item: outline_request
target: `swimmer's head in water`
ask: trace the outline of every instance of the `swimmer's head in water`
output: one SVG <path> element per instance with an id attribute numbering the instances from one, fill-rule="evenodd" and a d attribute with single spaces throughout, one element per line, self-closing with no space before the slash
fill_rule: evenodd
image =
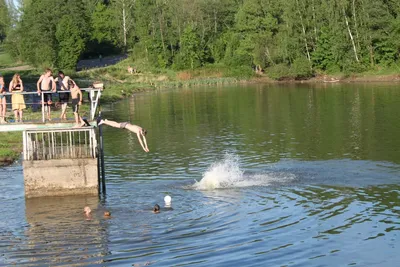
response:
<path id="1" fill-rule="evenodd" d="M 143 129 L 142 130 L 141 134 L 144 136 L 147 134 L 147 130 Z"/>
<path id="2" fill-rule="evenodd" d="M 160 211 L 160 206 L 157 204 L 156 203 L 153 209 L 154 214 L 155 213 L 159 213 Z"/>
<path id="3" fill-rule="evenodd" d="M 90 206 L 89 208 L 87 205 L 84 209 L 84 213 L 87 215 L 89 215 L 91 212 Z"/>
<path id="4" fill-rule="evenodd" d="M 111 216 L 111 213 L 109 211 L 105 211 L 104 214 L 105 217 L 107 217 Z"/>

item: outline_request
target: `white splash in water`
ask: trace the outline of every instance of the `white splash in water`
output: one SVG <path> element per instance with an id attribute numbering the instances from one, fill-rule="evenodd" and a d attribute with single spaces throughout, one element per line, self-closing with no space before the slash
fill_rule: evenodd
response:
<path id="1" fill-rule="evenodd" d="M 247 187 L 254 186 L 266 186 L 275 183 L 285 183 L 293 180 L 297 177 L 292 173 L 268 172 L 250 175 L 244 175 L 244 171 L 240 167 L 240 161 L 238 155 L 225 154 L 224 158 L 220 161 L 213 163 L 207 170 L 200 181 L 196 181 L 193 187 L 199 190 L 209 190 L 221 188 Z"/>
<path id="2" fill-rule="evenodd" d="M 243 179 L 243 172 L 239 166 L 239 157 L 235 155 L 230 154 L 226 154 L 223 160 L 219 162 L 213 163 L 203 175 L 203 177 L 200 181 L 195 183 L 194 186 L 197 189 L 204 190 L 208 189 L 232 187 L 236 183 Z"/>

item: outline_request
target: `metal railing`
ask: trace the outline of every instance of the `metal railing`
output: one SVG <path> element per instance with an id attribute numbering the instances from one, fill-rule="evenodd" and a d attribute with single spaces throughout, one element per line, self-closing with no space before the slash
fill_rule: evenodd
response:
<path id="1" fill-rule="evenodd" d="M 94 127 L 86 127 L 84 128 L 47 129 L 45 130 L 27 130 L 23 132 L 23 150 L 24 160 L 44 160 L 57 159 L 96 158 L 97 141 Z"/>
<path id="2" fill-rule="evenodd" d="M 42 91 L 39 95 L 36 91 L 34 92 L 26 92 L 28 91 L 10 93 L 8 92 L 4 93 L 5 96 L 11 96 L 15 94 L 28 95 L 29 100 L 24 99 L 24 103 L 14 103 L 17 104 L 24 104 L 27 106 L 33 106 L 32 110 L 36 110 L 40 105 L 42 108 L 42 122 L 45 122 L 46 117 L 45 116 L 46 112 L 45 111 L 44 94 L 53 94 L 57 95 L 60 93 L 69 93 L 71 92 L 66 90 L 64 91 L 58 91 L 54 92 L 50 91 Z M 96 110 L 98 106 L 102 90 L 102 88 L 81 88 L 81 92 L 88 92 L 88 96 L 90 104 L 90 120 L 93 120 L 95 118 Z M 8 99 L 6 105 L 11 105 L 11 99 Z M 84 96 L 83 98 L 85 101 L 86 99 Z M 53 100 L 54 103 L 57 102 Z"/>

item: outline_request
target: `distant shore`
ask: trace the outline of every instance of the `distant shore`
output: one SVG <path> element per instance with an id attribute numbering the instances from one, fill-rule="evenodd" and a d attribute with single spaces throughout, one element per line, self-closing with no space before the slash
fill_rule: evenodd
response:
<path id="1" fill-rule="evenodd" d="M 400 73 L 382 74 L 374 74 L 374 73 L 346 75 L 341 74 L 333 75 L 323 74 L 304 80 L 284 79 L 279 81 L 271 79 L 265 74 L 258 75 L 248 78 L 229 77 L 224 75 L 225 68 L 220 69 L 216 68 L 191 70 L 176 72 L 168 72 L 155 74 L 139 67 L 140 72 L 132 75 L 128 73 L 127 68 L 131 63 L 123 57 L 115 58 L 110 56 L 110 61 L 105 58 L 101 62 L 107 66 L 101 66 L 93 65 L 91 61 L 81 63 L 82 71 L 71 73 L 72 77 L 83 84 L 92 82 L 98 80 L 105 83 L 105 89 L 102 95 L 102 102 L 115 102 L 133 95 L 139 92 L 151 91 L 164 88 L 171 88 L 225 85 L 238 83 L 242 84 L 263 83 L 287 84 L 302 83 L 324 83 L 328 84 L 339 83 L 400 83 Z M 10 165 L 19 158 L 22 148 L 22 136 L 8 133 L 4 133 L 3 139 L 4 143 L 0 150 L 0 166 Z M 11 66 L 0 70 L 0 72 L 5 74 L 11 77 L 14 72 L 18 71 L 30 82 L 36 81 L 39 71 L 27 65 L 20 66 Z M 100 60 L 91 60 L 96 62 Z M 92 64 L 88 66 L 88 62 Z"/>
<path id="2" fill-rule="evenodd" d="M 249 82 L 268 83 L 352 83 L 375 82 L 400 82 L 400 71 L 399 74 L 376 75 L 372 74 L 364 75 L 365 74 L 360 74 L 348 76 L 338 75 L 322 75 L 316 76 L 312 78 L 303 80 L 283 80 L 279 81 L 273 80 L 265 76 L 261 76 L 250 79 Z"/>

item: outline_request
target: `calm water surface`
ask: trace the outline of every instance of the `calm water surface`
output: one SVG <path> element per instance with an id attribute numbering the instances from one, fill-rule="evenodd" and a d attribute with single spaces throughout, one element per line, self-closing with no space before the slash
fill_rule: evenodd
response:
<path id="1" fill-rule="evenodd" d="M 19 164 L 0 169 L 0 265 L 35 266 L 398 266 L 400 261 L 399 245 L 400 219 L 400 91 L 397 85 L 323 84 L 319 85 L 261 85 L 233 87 L 184 89 L 141 94 L 120 103 L 103 107 L 104 117 L 120 121 L 130 121 L 147 128 L 150 153 L 142 152 L 135 135 L 125 130 L 105 127 L 105 139 L 107 194 L 105 198 L 89 197 L 69 197 L 24 199 L 22 169 Z M 93 217 L 88 221 L 81 212 L 87 204 L 93 209 Z M 166 194 L 172 195 L 172 208 L 165 208 L 163 199 Z M 162 213 L 154 214 L 150 211 L 156 202 L 162 206 Z M 102 216 L 104 210 L 110 210 L 113 216 L 108 219 Z"/>

